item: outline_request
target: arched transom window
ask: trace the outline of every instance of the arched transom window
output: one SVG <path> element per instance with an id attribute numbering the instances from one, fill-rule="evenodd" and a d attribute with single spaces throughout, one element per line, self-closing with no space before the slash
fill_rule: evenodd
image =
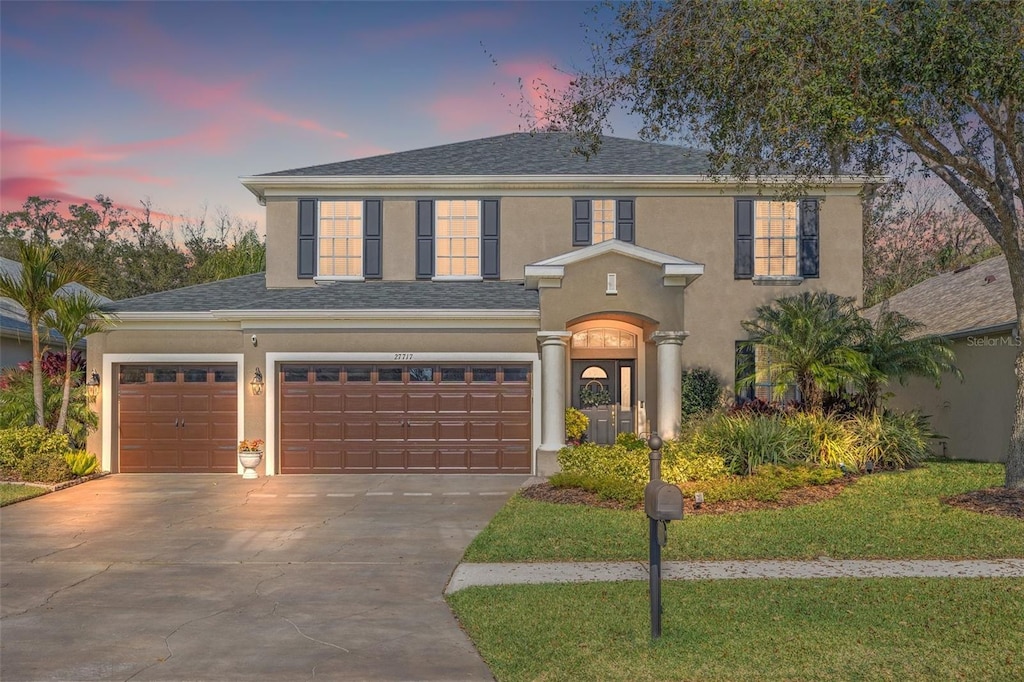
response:
<path id="1" fill-rule="evenodd" d="M 572 348 L 577 349 L 627 349 L 636 348 L 637 340 L 636 335 L 627 331 L 613 328 L 594 328 L 574 333 L 572 337 Z"/>

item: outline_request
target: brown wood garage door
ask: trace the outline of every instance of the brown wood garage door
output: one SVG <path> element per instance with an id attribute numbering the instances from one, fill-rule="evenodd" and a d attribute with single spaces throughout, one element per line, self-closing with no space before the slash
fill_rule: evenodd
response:
<path id="1" fill-rule="evenodd" d="M 210 472 L 233 473 L 237 472 L 237 368 L 232 365 L 121 365 L 118 374 L 118 444 L 119 470 L 124 473 L 159 472 Z"/>
<path id="2" fill-rule="evenodd" d="M 356 473 L 379 472 L 472 473 L 529 473 L 531 461 L 531 379 L 529 365 L 463 365 L 441 364 L 394 365 L 286 364 L 280 367 L 280 460 L 282 473 Z"/>

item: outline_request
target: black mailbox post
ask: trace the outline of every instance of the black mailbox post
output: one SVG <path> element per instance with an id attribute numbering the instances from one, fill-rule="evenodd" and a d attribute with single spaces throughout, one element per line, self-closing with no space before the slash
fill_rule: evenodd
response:
<path id="1" fill-rule="evenodd" d="M 667 523 L 672 520 L 681 520 L 683 516 L 683 499 L 681 490 L 677 486 L 661 481 L 660 467 L 662 439 L 657 435 L 652 435 L 648 442 L 650 449 L 650 481 L 645 488 L 645 509 L 649 518 L 650 536 L 650 554 L 649 585 L 652 639 L 658 639 L 661 635 L 661 547 L 665 545 L 667 540 Z"/>

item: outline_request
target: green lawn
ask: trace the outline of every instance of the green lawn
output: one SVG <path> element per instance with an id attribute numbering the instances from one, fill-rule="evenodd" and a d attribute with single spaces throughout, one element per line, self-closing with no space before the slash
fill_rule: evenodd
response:
<path id="1" fill-rule="evenodd" d="M 902 680 L 1024 680 L 1024 579 L 841 579 L 837 580 L 685 581 L 664 583 L 663 637 L 651 646 L 646 582 L 469 588 L 447 598 L 498 680 L 754 680 Z"/>
<path id="2" fill-rule="evenodd" d="M 0 506 L 5 506 L 10 504 L 41 495 L 49 491 L 45 488 L 28 485 L 18 485 L 6 483 L 0 483 Z"/>
<path id="3" fill-rule="evenodd" d="M 941 497 L 1002 484 L 1003 465 L 968 463 L 930 463 L 924 467 L 900 473 L 882 473 L 863 477 L 832 500 L 789 509 L 716 516 L 692 515 L 669 525 L 669 540 L 662 557 L 666 560 L 784 559 L 843 558 L 991 558 L 1024 557 L 1024 523 L 1016 519 L 983 515 L 955 509 L 940 503 Z M 546 503 L 515 497 L 497 514 L 488 527 L 474 539 L 463 560 L 473 562 L 601 560 L 647 560 L 648 524 L 642 511 L 622 511 Z"/>

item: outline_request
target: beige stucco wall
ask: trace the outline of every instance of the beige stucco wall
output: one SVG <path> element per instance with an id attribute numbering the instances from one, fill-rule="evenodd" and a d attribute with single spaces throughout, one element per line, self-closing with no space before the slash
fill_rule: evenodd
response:
<path id="1" fill-rule="evenodd" d="M 709 367 L 730 385 L 734 379 L 734 343 L 746 337 L 739 321 L 753 317 L 756 306 L 804 290 L 825 290 L 859 299 L 862 291 L 862 238 L 860 197 L 848 193 L 826 195 L 820 206 L 820 278 L 806 280 L 798 286 L 762 285 L 733 278 L 734 196 L 711 189 L 698 196 L 636 196 L 636 244 L 705 265 L 705 273 L 685 291 L 685 330 L 691 334 L 683 349 L 684 367 Z M 562 196 L 505 196 L 501 198 L 501 278 L 521 281 L 525 265 L 575 250 L 571 245 L 571 216 L 573 192 Z M 627 302 L 626 292 L 611 306 L 604 302 L 605 274 L 609 271 L 620 272 L 620 290 L 630 285 L 634 271 L 639 273 L 644 266 L 591 264 L 563 283 L 562 295 L 542 294 L 543 330 L 563 329 L 558 324 L 595 310 L 611 309 L 637 312 L 645 307 L 677 306 L 675 289 L 660 289 L 671 296 L 662 302 Z M 295 267 L 297 205 L 295 200 L 269 199 L 267 206 L 268 236 L 268 287 L 309 286 L 312 280 L 297 280 Z M 414 279 L 415 197 L 383 199 L 384 220 L 383 265 L 385 279 L 406 280 Z M 668 313 L 659 313 L 653 317 L 667 323 Z M 671 327 L 661 326 L 662 330 L 677 330 L 674 321 Z M 650 274 L 640 274 L 640 280 L 651 280 Z"/>
<path id="2" fill-rule="evenodd" d="M 397 325 L 393 328 L 374 330 L 319 330 L 296 333 L 294 329 L 269 329 L 254 327 L 234 329 L 189 328 L 169 324 L 161 329 L 139 329 L 123 324 L 121 329 L 91 336 L 88 352 L 89 367 L 102 368 L 104 355 L 135 355 L 142 361 L 156 363 L 162 361 L 153 356 L 166 356 L 166 362 L 185 362 L 184 356 L 244 355 L 243 367 L 239 379 L 243 389 L 244 431 L 238 438 L 265 438 L 267 433 L 266 414 L 266 396 L 255 396 L 247 389 L 257 366 L 265 375 L 274 369 L 267 362 L 267 353 L 393 353 L 412 354 L 414 362 L 416 353 L 537 353 L 537 334 L 535 328 L 495 331 L 461 328 L 439 331 L 403 328 Z M 116 432 L 116 366 L 112 376 L 102 376 L 102 382 L 113 382 L 110 401 L 112 430 Z M 102 452 L 103 421 L 89 438 L 88 449 L 96 454 Z M 111 459 L 116 464 L 118 454 L 114 450 Z M 112 448 L 116 449 L 116 438 L 111 438 Z M 102 402 L 97 402 L 95 409 L 102 410 Z M 257 345 L 253 346 L 251 338 L 257 336 Z M 207 365 L 211 360 L 196 360 Z"/>
<path id="3" fill-rule="evenodd" d="M 957 358 L 957 364 L 965 376 L 963 382 L 950 375 L 945 376 L 939 389 L 930 382 L 918 379 L 910 380 L 907 386 L 893 385 L 888 388 L 894 395 L 888 405 L 901 410 L 917 409 L 930 416 L 933 429 L 947 439 L 934 443 L 933 450 L 937 455 L 965 459 L 1005 463 L 1015 403 L 1014 361 L 1018 343 L 1007 333 L 971 336 L 955 340 L 953 345 Z"/>

